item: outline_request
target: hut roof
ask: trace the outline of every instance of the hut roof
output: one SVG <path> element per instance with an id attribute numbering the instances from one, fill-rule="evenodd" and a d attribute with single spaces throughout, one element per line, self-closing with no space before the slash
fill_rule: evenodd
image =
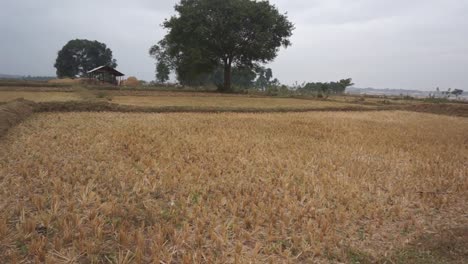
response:
<path id="1" fill-rule="evenodd" d="M 103 65 L 105 66 L 100 66 L 96 68 L 89 71 L 87 72 L 90 73 L 101 73 L 106 72 L 104 73 L 109 73 L 115 76 L 124 76 L 124 74 L 118 71 L 111 67 L 107 66 Z"/>

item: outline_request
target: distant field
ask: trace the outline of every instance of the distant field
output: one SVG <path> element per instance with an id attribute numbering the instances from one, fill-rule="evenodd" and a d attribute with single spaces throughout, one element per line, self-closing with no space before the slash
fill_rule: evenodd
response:
<path id="1" fill-rule="evenodd" d="M 421 101 L 405 99 L 397 99 L 397 97 L 391 98 L 381 98 L 373 96 L 368 96 L 350 95 L 346 96 L 338 95 L 336 96 L 332 96 L 331 98 L 333 101 L 349 103 L 356 103 L 370 105 L 380 105 L 384 104 L 395 105 L 402 105 L 417 104 L 421 103 Z"/>
<path id="2" fill-rule="evenodd" d="M 443 253 L 410 252 L 399 262 L 391 257 L 406 248 L 408 242 L 422 235 L 449 229 L 457 235 L 465 233 L 468 192 L 468 151 L 467 147 L 468 119 L 406 112 L 385 112 L 346 113 L 340 112 L 268 114 L 160 114 L 72 113 L 38 114 L 12 129 L 0 145 L 0 259 L 6 262 L 88 263 L 97 262 L 128 263 L 201 263 L 314 263 L 318 262 L 367 263 L 389 258 L 395 263 L 415 263 L 411 257 L 421 258 L 423 263 L 445 263 L 446 246 L 439 239 L 427 239 Z M 455 260 L 463 262 L 457 254 Z"/>
<path id="3" fill-rule="evenodd" d="M 124 105 L 145 106 L 159 107 L 162 106 L 176 106 L 199 107 L 237 108 L 258 108 L 262 109 L 267 108 L 296 108 L 298 109 L 311 108 L 344 107 L 356 106 L 352 104 L 337 102 L 314 100 L 293 99 L 285 98 L 258 98 L 235 96 L 224 96 L 220 97 L 208 96 L 114 96 L 112 102 Z"/>
<path id="4" fill-rule="evenodd" d="M 0 102 L 6 102 L 21 98 L 37 102 L 54 102 L 91 100 L 106 101 L 111 100 L 110 102 L 123 105 L 151 107 L 175 107 L 200 108 L 255 109 L 275 109 L 279 108 L 296 109 L 313 109 L 332 108 L 355 107 L 357 106 L 351 103 L 315 100 L 263 97 L 252 97 L 237 95 L 228 95 L 205 93 L 158 92 L 104 91 L 91 91 L 85 90 L 76 92 L 38 92 L 16 91 L 0 91 Z"/>
<path id="5" fill-rule="evenodd" d="M 61 101 L 66 101 L 81 100 L 80 95 L 72 92 L 38 92 L 16 91 L 0 91 L 0 102 L 6 102 L 21 98 L 37 102 Z"/>
<path id="6" fill-rule="evenodd" d="M 381 110 L 401 110 L 432 113 L 453 116 L 468 117 L 468 104 L 461 102 L 429 102 L 418 100 L 409 100 L 355 96 L 333 96 L 325 100 L 310 97 L 296 98 L 288 98 L 259 96 L 239 94 L 223 94 L 211 92 L 177 91 L 135 90 L 108 90 L 88 89 L 81 87 L 68 88 L 63 91 L 57 88 L 30 88 L 34 89 L 41 89 L 38 91 L 28 90 L 18 87 L 13 90 L 7 87 L 5 91 L 0 88 L 0 104 L 20 98 L 42 103 L 42 109 L 55 112 L 60 111 L 86 111 L 137 112 L 265 112 L 328 111 L 358 111 Z"/>

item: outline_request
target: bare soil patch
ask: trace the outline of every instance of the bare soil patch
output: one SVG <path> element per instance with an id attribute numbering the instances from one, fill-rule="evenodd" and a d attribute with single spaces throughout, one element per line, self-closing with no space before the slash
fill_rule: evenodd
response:
<path id="1" fill-rule="evenodd" d="M 459 227 L 446 229 L 431 233 L 427 233 L 412 242 L 405 248 L 394 253 L 391 257 L 380 260 L 378 263 L 388 263 L 403 264 L 407 263 L 420 264 L 461 264 L 468 263 L 468 227 L 467 225 Z M 372 260 L 366 259 L 360 263 L 373 262 Z"/>
<path id="2" fill-rule="evenodd" d="M 418 112 L 431 113 L 444 115 L 455 116 L 468 117 L 468 104 L 459 104 L 455 103 L 445 104 L 438 104 L 434 103 L 432 104 L 422 104 L 412 105 L 408 107 L 408 110 Z"/>
<path id="3" fill-rule="evenodd" d="M 27 118 L 34 113 L 35 103 L 30 101 L 24 100 L 17 100 L 12 102 L 0 105 L 0 138 L 12 127 L 21 122 Z"/>

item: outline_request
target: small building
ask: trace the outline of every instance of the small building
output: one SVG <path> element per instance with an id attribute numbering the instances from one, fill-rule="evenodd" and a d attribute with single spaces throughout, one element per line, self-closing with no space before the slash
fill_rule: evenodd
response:
<path id="1" fill-rule="evenodd" d="M 122 81 L 122 77 L 126 75 L 120 72 L 109 66 L 101 66 L 87 72 L 89 77 L 99 81 L 99 82 L 108 83 L 116 85 L 120 85 Z"/>

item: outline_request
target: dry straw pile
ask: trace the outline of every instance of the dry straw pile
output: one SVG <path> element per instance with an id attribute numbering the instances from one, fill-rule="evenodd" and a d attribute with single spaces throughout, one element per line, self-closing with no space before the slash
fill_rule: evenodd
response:
<path id="1" fill-rule="evenodd" d="M 135 77 L 132 76 L 128 78 L 123 82 L 124 87 L 125 86 L 132 87 L 136 87 L 140 85 L 140 84 L 139 80 Z"/>
<path id="2" fill-rule="evenodd" d="M 0 145 L 0 258 L 8 263 L 16 261 L 58 263 L 64 262 L 167 263 L 272 263 L 295 262 L 301 263 L 347 261 L 348 251 L 358 251 L 377 259 L 421 234 L 447 226 L 454 227 L 466 224 L 468 189 L 467 171 L 468 151 L 467 147 L 468 123 L 467 119 L 405 112 L 323 113 L 270 114 L 147 114 L 89 113 L 41 114 L 14 128 Z"/>

